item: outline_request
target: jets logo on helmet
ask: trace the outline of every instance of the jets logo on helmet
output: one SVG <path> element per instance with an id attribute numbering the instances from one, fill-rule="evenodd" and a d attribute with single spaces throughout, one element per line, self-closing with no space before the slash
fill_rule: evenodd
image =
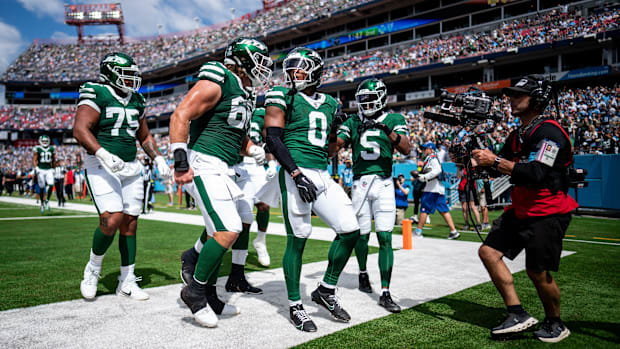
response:
<path id="1" fill-rule="evenodd" d="M 133 92 L 137 92 L 140 88 L 142 79 L 140 70 L 132 58 L 126 54 L 118 52 L 114 52 L 106 55 L 102 60 L 100 64 L 100 79 L 104 82 L 106 82 L 126 93 Z"/>
<path id="2" fill-rule="evenodd" d="M 40 145 L 43 147 L 48 147 L 50 144 L 50 138 L 46 135 L 41 135 L 38 140 Z"/>
<path id="3" fill-rule="evenodd" d="M 283 69 L 286 81 L 297 90 L 303 90 L 308 87 L 313 86 L 318 87 L 320 84 L 324 65 L 321 56 L 316 52 L 314 50 L 303 47 L 299 47 L 292 50 L 283 61 Z M 299 71 L 303 72 L 305 75 L 302 79 L 295 73 Z"/>
<path id="4" fill-rule="evenodd" d="M 272 73 L 271 66 L 274 64 L 268 54 L 268 49 L 266 45 L 260 41 L 255 39 L 241 37 L 229 44 L 226 50 L 224 63 L 236 65 L 242 68 L 251 80 L 253 87 L 265 86 L 269 83 Z"/>
<path id="5" fill-rule="evenodd" d="M 387 103 L 387 88 L 381 79 L 372 78 L 363 81 L 358 87 L 356 93 L 356 100 L 360 116 L 369 117 L 377 116 L 379 112 L 383 110 Z"/>

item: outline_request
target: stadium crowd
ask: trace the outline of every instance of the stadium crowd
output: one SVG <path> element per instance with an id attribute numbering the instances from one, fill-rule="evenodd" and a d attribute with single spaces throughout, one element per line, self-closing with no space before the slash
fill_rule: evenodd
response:
<path id="1" fill-rule="evenodd" d="M 17 81 L 79 81 L 96 79 L 100 59 L 107 53 L 113 51 L 125 52 L 132 56 L 143 71 L 148 71 L 202 54 L 206 52 L 223 48 L 234 38 L 241 36 L 250 36 L 265 35 L 291 26 L 329 16 L 333 13 L 368 2 L 369 0 L 298 0 L 294 1 L 286 1 L 276 8 L 260 11 L 250 16 L 244 16 L 228 22 L 182 33 L 174 33 L 146 39 L 134 39 L 122 45 L 116 42 L 99 42 L 83 44 L 33 43 L 5 72 L 3 79 Z"/>

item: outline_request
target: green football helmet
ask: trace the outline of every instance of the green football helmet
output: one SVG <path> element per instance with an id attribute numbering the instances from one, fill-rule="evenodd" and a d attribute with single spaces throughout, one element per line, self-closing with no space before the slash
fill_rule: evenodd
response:
<path id="1" fill-rule="evenodd" d="M 50 144 L 50 140 L 49 136 L 45 135 L 41 135 L 38 140 L 40 145 L 43 147 L 48 147 Z"/>
<path id="2" fill-rule="evenodd" d="M 271 66 L 274 64 L 269 56 L 267 46 L 262 42 L 253 38 L 239 37 L 229 44 L 226 50 L 224 63 L 237 65 L 243 69 L 250 79 L 253 87 L 261 87 L 267 85 L 271 79 L 272 71 Z"/>
<path id="3" fill-rule="evenodd" d="M 317 87 L 320 85 L 324 64 L 320 55 L 315 51 L 311 49 L 303 47 L 299 47 L 292 50 L 283 61 L 283 69 L 286 81 L 289 84 L 299 91 L 306 89 L 308 87 L 313 86 Z M 293 74 L 297 71 L 301 71 L 305 73 L 305 79 L 299 79 Z"/>
<path id="4" fill-rule="evenodd" d="M 360 83 L 358 87 L 355 95 L 360 116 L 371 118 L 378 116 L 381 111 L 387 106 L 387 89 L 382 80 L 374 78 L 367 79 Z"/>
<path id="5" fill-rule="evenodd" d="M 103 82 L 108 83 L 126 93 L 137 92 L 141 85 L 142 78 L 140 70 L 134 60 L 127 54 L 119 52 L 113 52 L 105 55 L 100 64 L 100 78 Z"/>

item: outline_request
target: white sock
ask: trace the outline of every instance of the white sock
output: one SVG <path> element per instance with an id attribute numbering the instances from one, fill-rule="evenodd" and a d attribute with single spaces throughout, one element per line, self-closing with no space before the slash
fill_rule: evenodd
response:
<path id="1" fill-rule="evenodd" d="M 382 288 L 382 293 L 384 294 L 389 292 L 389 288 Z"/>
<path id="2" fill-rule="evenodd" d="M 246 249 L 244 250 L 232 249 L 232 263 L 235 264 L 241 265 L 245 265 L 246 259 L 248 254 L 248 250 Z"/>
<path id="3" fill-rule="evenodd" d="M 204 245 L 201 240 L 202 239 L 198 238 L 194 246 L 195 251 L 196 251 L 199 255 Z"/>
<path id="4" fill-rule="evenodd" d="M 193 280 L 198 283 L 202 285 L 206 285 L 208 283 L 206 282 L 199 281 L 198 278 L 197 280 L 195 276 L 193 276 Z"/>
<path id="5" fill-rule="evenodd" d="M 99 255 L 101 256 L 94 254 L 94 253 L 91 248 L 90 253 L 90 259 L 89 261 L 92 267 L 96 269 L 101 269 L 103 259 L 105 255 Z"/>
<path id="6" fill-rule="evenodd" d="M 293 301 L 289 300 L 289 307 L 292 307 L 297 305 L 301 305 L 302 303 L 302 301 L 301 300 Z"/>
<path id="7" fill-rule="evenodd" d="M 264 242 L 266 238 L 266 231 L 257 230 L 257 236 L 256 240 L 258 240 Z"/>
<path id="8" fill-rule="evenodd" d="M 121 272 L 120 279 L 122 281 L 126 280 L 128 277 L 133 276 L 134 276 L 135 264 L 131 264 L 133 265 L 123 266 L 121 266 L 120 269 Z"/>
<path id="9" fill-rule="evenodd" d="M 326 288 L 330 289 L 334 289 L 337 287 L 334 285 L 330 285 L 326 283 L 322 280 L 321 279 L 320 285 Z"/>
<path id="10" fill-rule="evenodd" d="M 362 274 L 367 274 L 367 270 L 360 270 L 359 273 L 361 274 L 364 273 Z"/>

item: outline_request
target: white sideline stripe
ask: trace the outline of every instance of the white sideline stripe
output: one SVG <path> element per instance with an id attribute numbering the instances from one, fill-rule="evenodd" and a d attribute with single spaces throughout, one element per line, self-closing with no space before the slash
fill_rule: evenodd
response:
<path id="1" fill-rule="evenodd" d="M 27 220 L 44 219 L 55 219 L 70 218 L 74 218 L 99 217 L 96 215 L 68 215 L 66 216 L 42 216 L 22 217 L 18 217 L 0 218 L 0 221 L 23 220 Z"/>
<path id="2" fill-rule="evenodd" d="M 563 241 L 578 242 L 582 243 L 597 244 L 609 245 L 618 246 L 620 245 L 620 243 L 605 242 L 593 241 L 586 240 L 572 239 L 564 238 Z M 476 232 L 474 231 L 459 230 L 460 233 L 467 233 L 476 234 Z M 480 234 L 488 234 L 488 232 L 480 232 Z"/>

